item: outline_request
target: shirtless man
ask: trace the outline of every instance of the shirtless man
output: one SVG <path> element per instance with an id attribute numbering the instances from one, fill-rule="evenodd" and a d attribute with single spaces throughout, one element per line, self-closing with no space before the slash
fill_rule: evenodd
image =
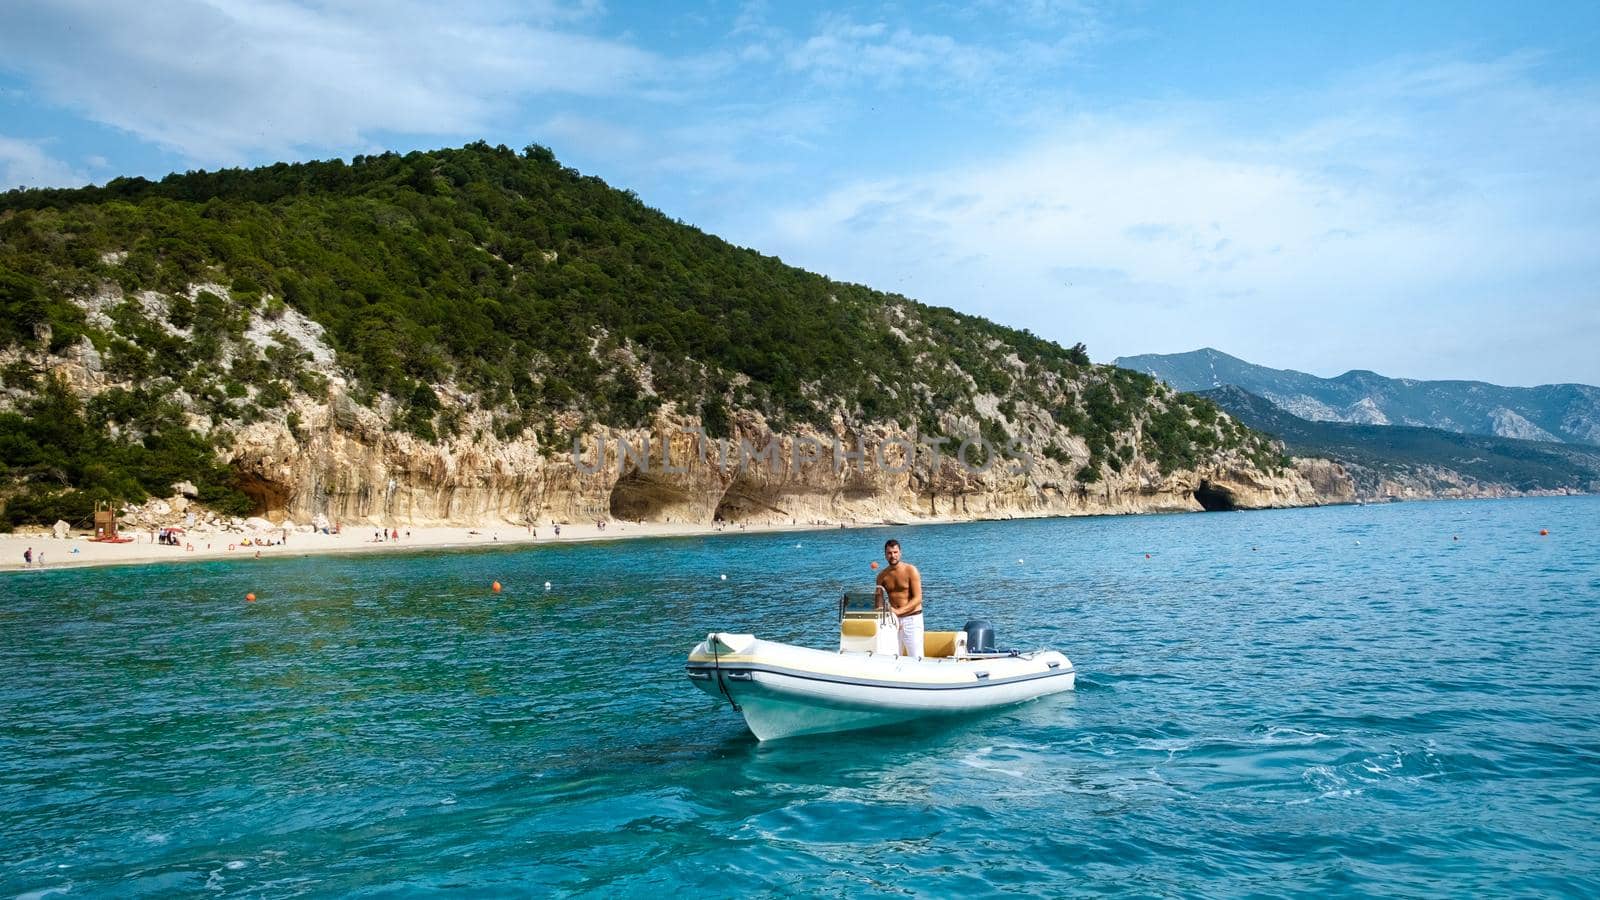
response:
<path id="1" fill-rule="evenodd" d="M 924 629 L 922 611 L 923 597 L 919 571 L 912 564 L 902 561 L 900 543 L 891 538 L 885 545 L 886 568 L 877 576 L 877 584 L 887 596 L 890 608 L 897 617 L 900 654 L 921 659 L 924 647 Z"/>

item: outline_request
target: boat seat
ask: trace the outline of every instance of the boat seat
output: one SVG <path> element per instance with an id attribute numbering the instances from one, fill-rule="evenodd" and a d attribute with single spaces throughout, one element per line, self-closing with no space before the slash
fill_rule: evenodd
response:
<path id="1" fill-rule="evenodd" d="M 956 631 L 926 631 L 924 635 L 924 657 L 931 658 L 947 658 L 955 655 Z"/>
<path id="2" fill-rule="evenodd" d="M 842 637 L 858 637 L 873 638 L 876 633 L 876 620 L 872 618 L 860 619 L 845 618 L 842 622 Z"/>
<path id="3" fill-rule="evenodd" d="M 875 637 L 877 626 L 875 619 L 847 619 L 842 620 L 841 627 L 842 649 L 864 649 L 851 638 L 870 641 Z M 959 631 L 929 631 L 924 633 L 923 656 L 929 658 L 946 658 L 955 656 L 956 640 Z"/>

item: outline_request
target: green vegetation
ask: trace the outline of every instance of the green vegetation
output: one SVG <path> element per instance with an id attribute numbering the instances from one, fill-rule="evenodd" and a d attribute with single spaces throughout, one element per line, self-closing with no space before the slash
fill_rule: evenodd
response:
<path id="1" fill-rule="evenodd" d="M 891 421 L 937 434 L 952 416 L 976 422 L 986 438 L 1009 438 L 1011 424 L 976 414 L 974 395 L 998 396 L 1007 420 L 1026 400 L 1087 441 L 1093 456 L 1080 478 L 1091 481 L 1146 454 L 1166 472 L 1225 448 L 1272 454 L 1262 437 L 1218 426 L 1214 406 L 1193 398 L 1168 399 L 1149 377 L 1091 364 L 1083 344 L 1067 349 L 1030 333 L 798 270 L 669 218 L 632 195 L 563 166 L 542 146 L 515 151 L 479 143 L 466 148 L 172 175 L 158 182 L 134 178 L 86 189 L 13 191 L 0 198 L 0 345 L 59 352 L 88 338 L 113 379 L 183 393 L 194 412 L 223 424 L 286 416 L 290 397 L 327 389 L 288 336 L 260 350 L 243 336 L 253 317 L 273 321 L 293 309 L 323 326 L 357 401 L 394 400 L 393 426 L 428 440 L 447 438 L 460 428 L 460 411 L 441 404 L 436 386 L 450 385 L 493 414 L 496 435 L 538 434 L 545 449 L 563 440 L 555 420 L 563 412 L 588 424 L 628 427 L 647 423 L 667 403 L 701 417 L 712 436 L 729 434 L 736 409 L 759 409 L 776 430 L 800 423 Z M 110 285 L 129 298 L 95 318 L 71 299 L 106 295 Z M 63 488 L 112 489 L 64 472 Z M 119 491 L 140 478 L 116 467 Z"/>
<path id="2" fill-rule="evenodd" d="M 142 392 L 113 389 L 94 398 L 86 408 L 62 380 L 49 378 L 23 385 L 34 389 L 32 399 L 17 412 L 0 412 L 0 477 L 19 486 L 7 500 L 1 522 L 8 526 L 32 522 L 49 523 L 61 518 L 80 527 L 91 521 L 95 501 L 140 501 L 150 495 L 169 496 L 174 483 L 187 480 L 197 485 L 199 502 L 224 513 L 247 514 L 252 502 L 235 488 L 231 471 L 216 462 L 211 443 L 183 426 L 181 411 Z M 121 438 L 92 423 L 107 423 L 121 431 Z M 14 386 L 15 372 L 6 373 L 7 386 Z"/>

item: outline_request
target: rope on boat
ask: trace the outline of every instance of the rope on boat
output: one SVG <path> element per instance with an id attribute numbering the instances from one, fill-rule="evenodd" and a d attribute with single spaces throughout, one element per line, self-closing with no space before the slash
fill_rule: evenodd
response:
<path id="1" fill-rule="evenodd" d="M 708 636 L 708 643 L 712 649 L 717 682 L 719 688 L 734 710 L 742 714 L 742 709 L 732 696 L 727 687 L 720 665 L 720 657 L 718 647 L 719 641 L 715 632 Z"/>

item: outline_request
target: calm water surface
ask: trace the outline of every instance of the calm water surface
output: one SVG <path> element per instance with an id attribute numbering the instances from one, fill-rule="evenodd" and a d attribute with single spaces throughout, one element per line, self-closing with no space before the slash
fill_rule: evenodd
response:
<path id="1" fill-rule="evenodd" d="M 1057 520 L 638 542 L 408 556 L 313 558 L 31 573 L 0 578 L 0 896 L 66 896 L 537 894 L 764 896 L 990 895 L 998 893 L 1600 895 L 1600 498 L 1589 497 L 1150 517 Z M 691 687 L 681 670 L 688 648 L 713 627 L 827 646 L 835 589 L 871 579 L 867 564 L 892 532 L 924 573 L 931 627 L 954 628 L 978 614 L 995 622 L 1001 645 L 1060 647 L 1080 669 L 1079 691 L 979 717 L 759 745 L 732 711 Z"/>

